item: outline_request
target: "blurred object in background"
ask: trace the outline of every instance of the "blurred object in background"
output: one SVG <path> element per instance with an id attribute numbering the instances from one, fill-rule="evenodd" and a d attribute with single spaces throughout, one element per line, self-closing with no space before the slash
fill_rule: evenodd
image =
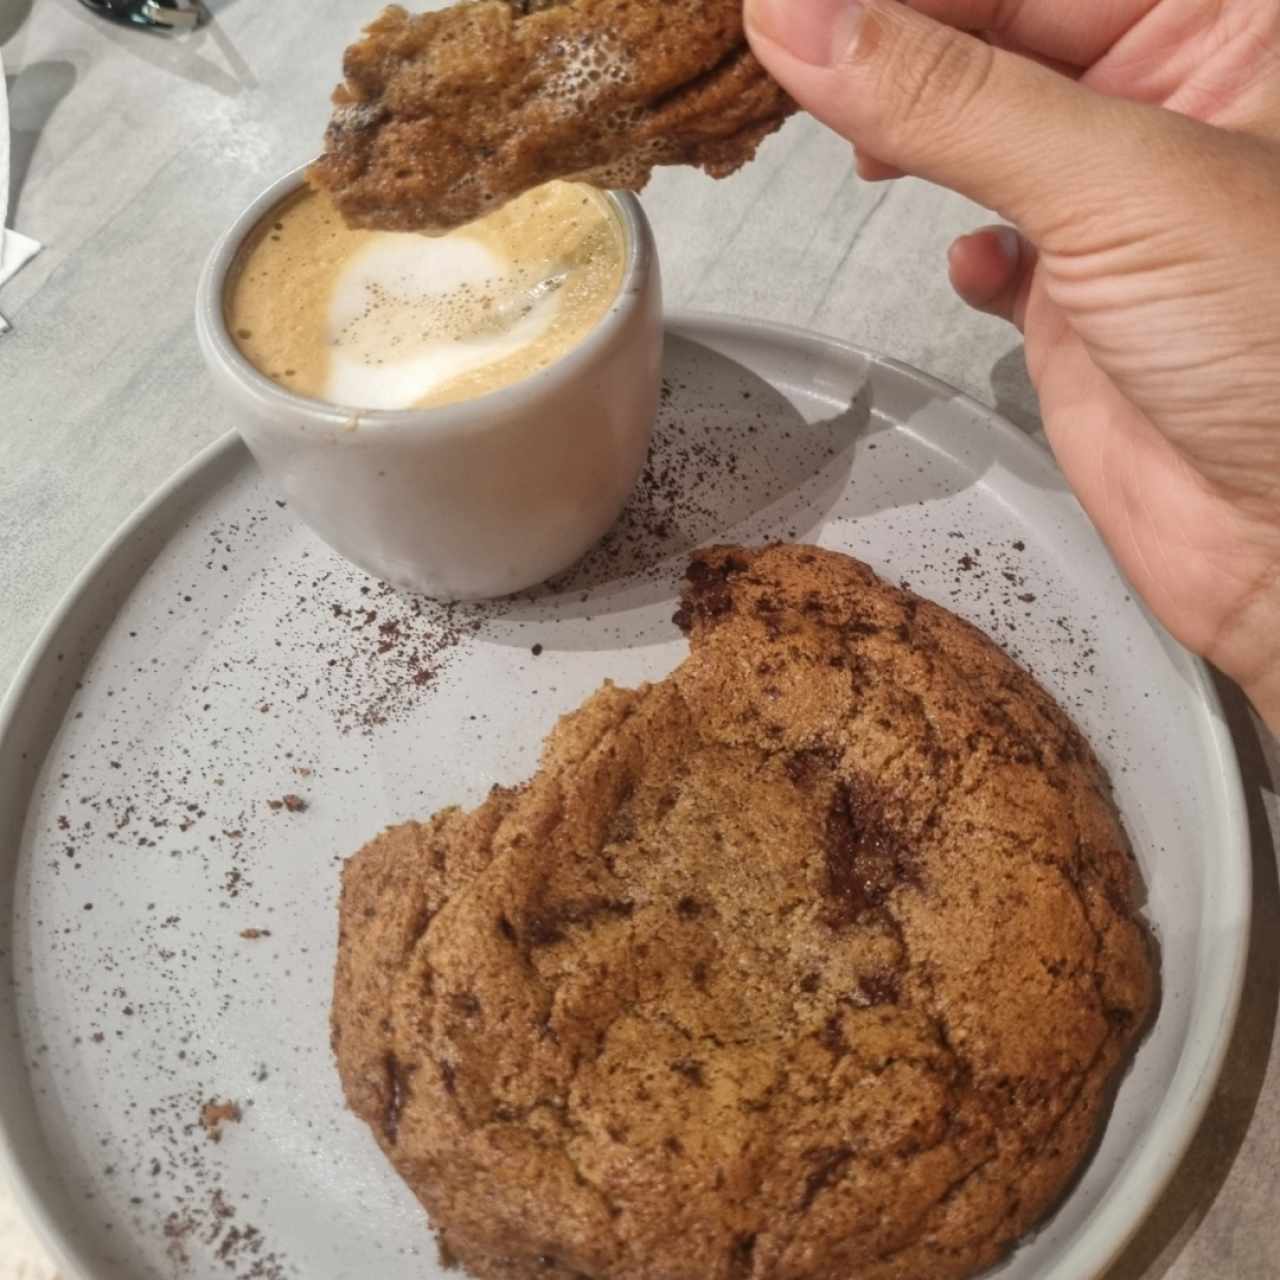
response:
<path id="1" fill-rule="evenodd" d="M 82 4 L 105 18 L 126 24 L 170 31 L 192 30 L 203 21 L 205 14 L 199 0 L 81 0 Z"/>

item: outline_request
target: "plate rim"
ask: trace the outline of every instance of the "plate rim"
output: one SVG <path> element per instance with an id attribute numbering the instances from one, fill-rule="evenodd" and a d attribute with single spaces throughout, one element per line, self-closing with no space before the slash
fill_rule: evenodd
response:
<path id="1" fill-rule="evenodd" d="M 0 702 L 0 776 L 13 767 L 6 758 L 10 738 L 19 734 L 18 718 L 54 643 L 83 596 L 92 589 L 95 579 L 108 570 L 133 537 L 171 498 L 218 461 L 243 446 L 233 428 L 203 447 L 128 514 L 76 575 L 59 598 L 25 652 Z M 58 1270 L 65 1273 L 68 1280 L 97 1280 L 96 1267 L 61 1229 L 59 1215 L 37 1191 L 34 1177 L 24 1170 L 6 1113 L 0 1108 L 0 1173 L 7 1181 L 19 1211 Z M 0 980 L 16 983 L 14 952 L 9 948 L 7 970 Z M 12 917 L 0 920 L 0 940 L 12 937 Z M 0 876 L 16 872 L 16 849 L 13 869 L 0 862 Z M 14 822 L 18 834 L 25 828 L 25 807 L 21 823 Z"/>
<path id="2" fill-rule="evenodd" d="M 1252 913 L 1252 844 L 1239 759 L 1208 664 L 1171 638 L 1190 678 L 1197 719 L 1219 793 L 1224 874 L 1216 885 L 1220 915 L 1233 921 L 1230 949 L 1200 1003 L 1219 1011 L 1215 1026 L 1188 1030 L 1189 1047 L 1180 1055 L 1172 1078 L 1153 1115 L 1153 1137 L 1120 1170 L 1106 1198 L 1080 1226 L 1069 1254 L 1053 1262 L 1040 1280 L 1072 1280 L 1100 1276 L 1134 1238 L 1178 1170 L 1202 1122 L 1225 1062 L 1243 993 Z M 73 578 L 24 654 L 0 703 L 0 773 L 17 767 L 5 759 L 11 738 L 19 735 L 18 716 L 59 633 L 97 578 L 110 568 L 131 539 L 175 496 L 244 445 L 234 427 L 202 448 L 135 508 Z M 1010 448 L 1050 469 L 1057 468 L 1050 450 L 995 409 L 952 384 L 884 353 L 807 327 L 700 309 L 679 309 L 664 314 L 664 330 L 696 341 L 718 333 L 737 338 L 768 339 L 882 367 L 967 409 Z M 101 1273 L 60 1225 L 61 1216 L 36 1190 L 35 1178 L 24 1170 L 5 1112 L 0 1111 L 0 1171 L 8 1180 L 18 1207 L 53 1260 L 70 1280 L 97 1280 Z M 9 936 L 12 919 L 0 921 L 0 937 Z M 13 982 L 16 957 L 10 952 L 7 977 Z M 26 822 L 14 824 L 20 834 Z"/>

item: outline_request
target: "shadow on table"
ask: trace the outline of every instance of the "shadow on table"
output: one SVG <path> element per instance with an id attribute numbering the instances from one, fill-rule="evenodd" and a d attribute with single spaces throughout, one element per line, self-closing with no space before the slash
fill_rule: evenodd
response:
<path id="1" fill-rule="evenodd" d="M 67 61 L 47 61 L 34 63 L 15 69 L 5 76 L 10 112 L 9 220 L 15 222 L 20 192 L 41 134 L 57 106 L 76 83 L 76 68 Z M 4 34 L 0 30 L 0 43 Z"/>
<path id="2" fill-rule="evenodd" d="M 104 38 L 129 54 L 165 72 L 202 85 L 230 98 L 258 85 L 256 74 L 227 34 L 219 20 L 219 13 L 236 0 L 205 0 L 204 6 L 210 18 L 192 33 L 179 35 L 120 25 L 103 19 L 77 3 L 71 7 Z"/>
<path id="3" fill-rule="evenodd" d="M 8 0 L 8 3 L 0 2 L 0 46 L 6 44 L 25 22 L 31 11 L 34 0 Z"/>
<path id="4" fill-rule="evenodd" d="M 1256 1110 L 1268 1067 L 1280 996 L 1280 889 L 1272 839 L 1263 800 L 1263 789 L 1276 786 L 1244 698 L 1235 686 L 1218 676 L 1216 681 L 1245 779 L 1258 780 L 1246 788 L 1253 865 L 1253 909 L 1242 1004 L 1221 1076 L 1205 1116 L 1180 1167 L 1141 1229 L 1115 1264 L 1099 1280 L 1156 1280 L 1167 1273 L 1181 1249 L 1210 1209 L 1231 1170 Z"/>

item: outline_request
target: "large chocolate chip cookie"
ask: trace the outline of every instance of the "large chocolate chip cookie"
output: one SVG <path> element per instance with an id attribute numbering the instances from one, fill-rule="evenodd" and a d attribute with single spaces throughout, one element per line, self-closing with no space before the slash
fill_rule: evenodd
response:
<path id="1" fill-rule="evenodd" d="M 1153 953 L 1137 911 L 1135 870 L 1101 770 L 1084 740 L 1047 693 L 978 631 L 945 610 L 886 584 L 855 560 L 807 547 L 717 548 L 695 558 L 678 620 L 690 631 L 692 655 L 666 680 L 632 692 L 607 685 L 552 731 L 537 775 L 467 814 L 455 809 L 384 832 L 346 866 L 332 1035 L 348 1100 L 426 1207 L 444 1248 L 478 1277 L 656 1280 L 940 1280 L 971 1275 L 993 1262 L 1054 1202 L 1093 1141 L 1111 1082 L 1147 1018 L 1153 995 Z"/>

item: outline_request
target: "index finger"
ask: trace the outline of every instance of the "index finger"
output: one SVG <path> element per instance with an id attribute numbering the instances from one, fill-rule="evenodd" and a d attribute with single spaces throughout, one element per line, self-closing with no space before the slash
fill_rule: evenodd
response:
<path id="1" fill-rule="evenodd" d="M 1086 68 L 1096 61 L 1161 0 L 1086 0 L 1082 3 L 1063 4 L 1061 0 L 905 0 L 911 7 L 946 24 L 969 31 L 994 33 L 1004 47 L 1027 52 L 1078 68 Z"/>

